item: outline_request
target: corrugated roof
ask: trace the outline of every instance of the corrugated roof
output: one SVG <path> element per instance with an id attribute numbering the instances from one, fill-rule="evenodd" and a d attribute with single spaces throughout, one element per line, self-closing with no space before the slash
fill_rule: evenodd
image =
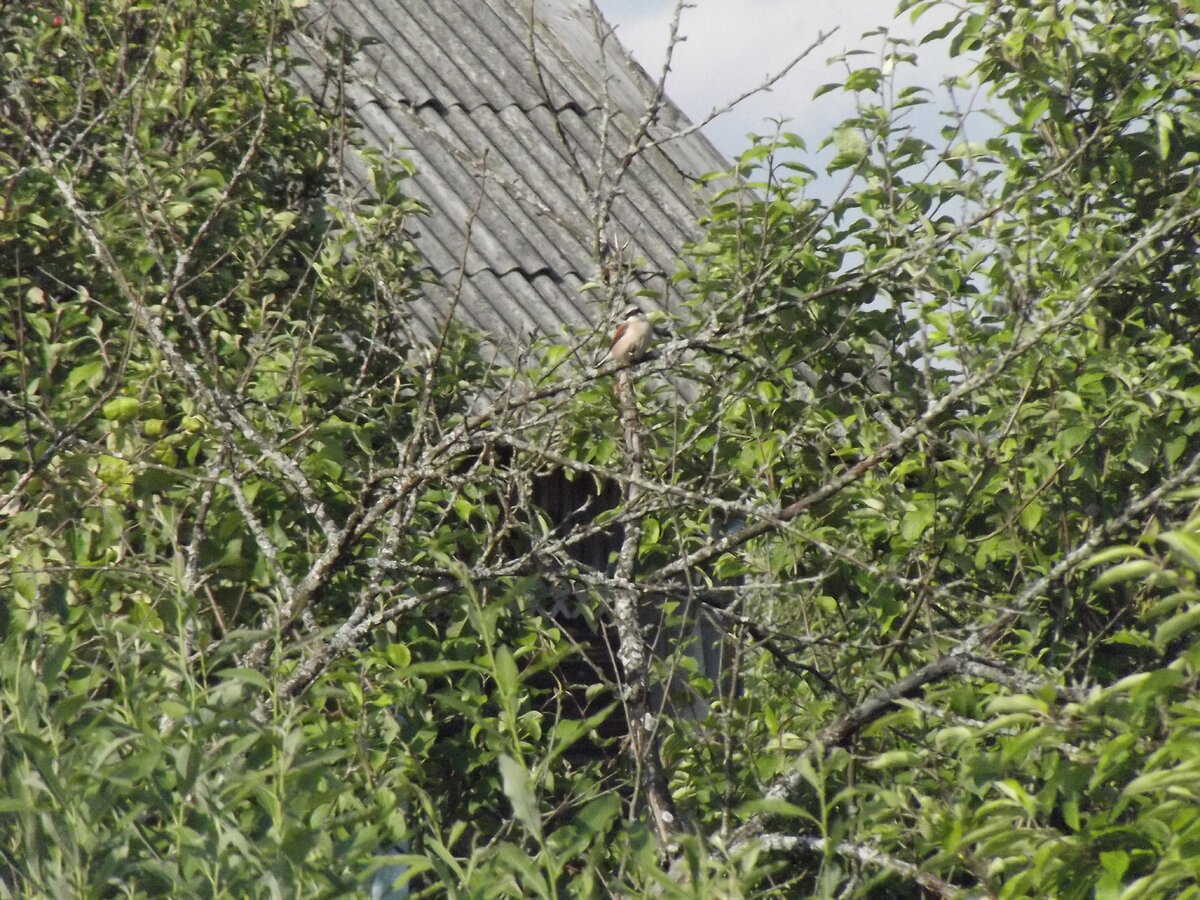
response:
<path id="1" fill-rule="evenodd" d="M 332 37 L 339 32 L 362 44 L 343 86 L 371 146 L 408 157 L 418 170 L 408 190 L 431 211 L 414 225 L 413 241 L 438 281 L 428 287 L 418 315 L 429 331 L 449 308 L 452 286 L 463 283 L 455 312 L 464 322 L 484 330 L 501 349 L 522 342 L 531 332 L 547 334 L 605 321 L 611 313 L 600 293 L 580 293 L 580 287 L 597 276 L 593 222 L 600 172 L 609 180 L 618 170 L 654 90 L 650 79 L 621 46 L 590 0 L 312 0 L 309 27 L 299 49 L 318 65 L 300 73 L 316 95 Z M 697 237 L 697 178 L 730 165 L 697 131 L 644 150 L 624 169 L 603 237 L 622 265 L 635 266 L 642 286 L 664 291 L 682 245 Z M 667 138 L 690 126 L 678 109 L 665 100 L 648 132 L 652 141 Z M 351 162 L 349 175 L 365 187 L 365 166 Z"/>

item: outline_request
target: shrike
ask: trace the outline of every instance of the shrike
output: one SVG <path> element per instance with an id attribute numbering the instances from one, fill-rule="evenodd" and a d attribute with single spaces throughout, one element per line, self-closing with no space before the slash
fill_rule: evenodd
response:
<path id="1" fill-rule="evenodd" d="M 649 348 L 653 334 L 653 328 L 645 314 L 639 307 L 632 305 L 625 310 L 622 320 L 616 327 L 608 353 L 601 361 L 601 365 L 611 361 L 622 363 L 638 360 Z"/>

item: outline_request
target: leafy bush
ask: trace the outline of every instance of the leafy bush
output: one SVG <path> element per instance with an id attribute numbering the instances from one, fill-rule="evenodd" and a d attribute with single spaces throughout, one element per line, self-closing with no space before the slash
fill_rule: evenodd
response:
<path id="1" fill-rule="evenodd" d="M 428 346 L 408 326 L 423 276 L 403 229 L 422 209 L 404 193 L 410 169 L 363 146 L 336 100 L 321 106 L 299 88 L 289 3 L 123 2 L 0 8 L 1 259 L 0 424 L 0 886 L 11 896 L 347 896 L 386 891 L 459 896 L 1175 897 L 1197 895 L 1199 550 L 1196 328 L 1198 16 L 1175 3 L 904 4 L 944 15 L 929 37 L 976 61 L 948 96 L 981 87 L 985 110 L 950 109 L 939 146 L 919 123 L 934 94 L 896 81 L 918 58 L 910 43 L 881 37 L 882 58 L 828 87 L 855 99 L 856 112 L 811 153 L 798 135 L 755 143 L 739 161 L 740 182 L 718 194 L 677 284 L 692 300 L 670 339 L 628 373 L 569 368 L 574 347 L 535 347 L 519 374 L 484 365 L 479 338 L 454 327 Z M 543 611 L 565 597 L 615 643 L 616 664 L 595 659 Z M 542 481 L 556 477 L 592 500 L 587 514 L 556 522 L 537 501 Z M 816 199 L 816 160 L 846 185 L 831 202 Z M 346 180 L 349 152 L 373 174 L 369 191 Z M 582 552 L 598 540 L 614 553 L 606 566 Z M 631 291 L 620 270 L 597 289 Z"/>

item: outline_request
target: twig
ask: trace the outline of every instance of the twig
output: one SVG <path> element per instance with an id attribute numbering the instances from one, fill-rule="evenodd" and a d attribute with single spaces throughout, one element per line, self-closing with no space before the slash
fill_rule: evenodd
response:
<path id="1" fill-rule="evenodd" d="M 831 850 L 838 855 L 893 872 L 914 881 L 923 888 L 939 897 L 956 898 L 962 896 L 962 890 L 932 873 L 921 871 L 918 866 L 867 845 L 843 841 L 832 844 L 825 838 L 803 835 L 765 834 L 760 838 L 761 843 L 766 849 L 784 851 L 803 849 L 823 855 Z"/>

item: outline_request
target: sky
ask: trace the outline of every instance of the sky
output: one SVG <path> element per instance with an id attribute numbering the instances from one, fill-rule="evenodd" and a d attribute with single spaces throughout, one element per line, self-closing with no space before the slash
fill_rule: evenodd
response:
<path id="1" fill-rule="evenodd" d="M 667 85 L 668 94 L 694 122 L 785 67 L 823 32 L 839 29 L 769 91 L 755 96 L 704 129 L 710 138 L 727 155 L 733 156 L 748 147 L 747 133 L 770 134 L 776 129 L 771 119 L 788 119 L 783 129 L 801 135 L 813 151 L 834 125 L 855 112 L 847 95 L 833 92 L 815 101 L 811 97 L 816 86 L 845 77 L 846 63 L 828 65 L 828 59 L 848 50 L 866 50 L 871 55 L 856 57 L 855 65 L 879 64 L 883 40 L 878 34 L 864 38 L 864 33 L 886 27 L 894 36 L 911 38 L 931 31 L 938 22 L 928 16 L 912 23 L 907 14 L 898 19 L 893 16 L 897 0 L 688 0 L 692 8 L 684 9 L 680 31 L 687 39 L 676 48 Z M 654 78 L 661 70 L 675 0 L 597 0 L 598 5 L 624 45 Z M 920 48 L 921 70 L 905 74 L 905 81 L 935 88 L 954 68 L 942 49 L 928 46 Z"/>

